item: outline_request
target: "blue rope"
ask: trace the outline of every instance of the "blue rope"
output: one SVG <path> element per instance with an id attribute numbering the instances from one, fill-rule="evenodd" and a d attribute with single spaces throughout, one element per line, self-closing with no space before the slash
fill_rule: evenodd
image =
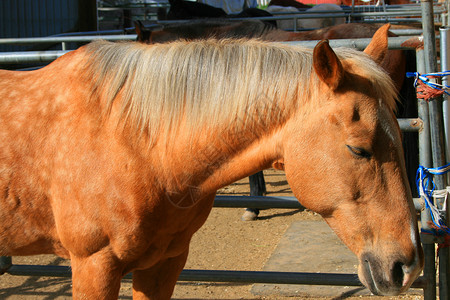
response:
<path id="1" fill-rule="evenodd" d="M 416 174 L 416 184 L 419 195 L 423 197 L 425 201 L 426 208 L 430 210 L 431 215 L 433 223 L 440 229 L 450 234 L 450 230 L 445 224 L 441 217 L 438 209 L 434 205 L 432 201 L 433 193 L 435 190 L 435 185 L 432 179 L 432 175 L 442 175 L 450 171 L 450 164 L 441 167 L 435 168 L 426 168 L 420 165 Z"/>
<path id="2" fill-rule="evenodd" d="M 430 87 L 444 92 L 445 93 L 450 96 L 450 93 L 446 91 L 450 88 L 450 86 L 431 82 L 429 77 L 439 77 L 450 76 L 450 71 L 442 71 L 444 72 L 440 72 L 423 74 L 422 75 L 417 72 L 407 72 L 406 75 L 407 78 L 415 78 L 414 85 L 416 87 L 417 87 L 417 83 L 419 79 L 425 84 Z"/>

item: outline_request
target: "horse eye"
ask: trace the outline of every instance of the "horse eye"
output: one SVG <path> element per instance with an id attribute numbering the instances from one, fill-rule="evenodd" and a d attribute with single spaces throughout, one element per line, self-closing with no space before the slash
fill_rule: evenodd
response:
<path id="1" fill-rule="evenodd" d="M 350 152 L 358 157 L 363 158 L 369 158 L 373 155 L 371 153 L 366 150 L 362 148 L 346 145 Z"/>

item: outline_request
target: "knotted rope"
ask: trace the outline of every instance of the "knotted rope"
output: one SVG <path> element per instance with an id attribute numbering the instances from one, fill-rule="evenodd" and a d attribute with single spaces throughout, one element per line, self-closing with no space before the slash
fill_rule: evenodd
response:
<path id="1" fill-rule="evenodd" d="M 450 164 L 444 165 L 446 166 L 435 168 L 426 168 L 422 166 L 419 166 L 416 176 L 416 183 L 419 196 L 422 196 L 425 202 L 425 206 L 430 210 L 432 219 L 432 225 L 430 221 L 429 227 L 432 229 L 430 230 L 421 229 L 421 233 L 431 235 L 444 239 L 438 243 L 437 256 L 441 249 L 450 247 L 450 229 L 447 227 L 442 219 L 440 212 L 431 199 L 433 198 L 445 198 L 443 210 L 446 210 L 448 194 L 450 193 L 450 186 L 442 190 L 435 190 L 435 185 L 432 179 L 432 175 L 442 175 L 450 171 Z"/>
<path id="2" fill-rule="evenodd" d="M 432 179 L 432 175 L 442 175 L 450 171 L 450 164 L 436 168 L 426 168 L 420 165 L 416 174 L 416 184 L 419 195 L 425 200 L 425 206 L 430 212 L 433 224 L 429 224 L 431 229 L 432 230 L 426 230 L 422 229 L 422 233 L 441 237 L 445 240 L 438 245 L 438 250 L 450 247 L 450 230 L 446 225 L 441 216 L 441 212 L 434 204 L 431 198 L 444 198 L 444 204 L 443 211 L 446 210 L 448 196 L 450 192 L 450 186 L 442 190 L 435 190 L 435 185 Z M 450 75 L 450 71 L 423 74 L 422 75 L 417 72 L 407 72 L 406 76 L 409 78 L 414 77 L 415 79 L 414 83 L 417 93 L 417 98 L 422 99 L 428 102 L 430 99 L 435 98 L 445 93 L 450 96 L 450 86 L 434 82 L 431 79 L 442 77 Z"/>
<path id="3" fill-rule="evenodd" d="M 445 94 L 450 95 L 449 90 L 450 90 L 450 86 L 437 83 L 430 80 L 436 78 L 442 77 L 450 75 L 450 71 L 445 71 L 443 72 L 438 72 L 434 73 L 422 74 L 422 75 L 417 72 L 407 72 L 405 77 L 411 78 L 415 78 L 414 85 L 416 89 L 417 93 L 417 98 L 423 99 L 428 102 L 430 99 L 441 95 L 445 93 Z"/>
<path id="4" fill-rule="evenodd" d="M 432 200 L 433 197 L 438 198 L 445 198 L 443 210 L 446 210 L 447 200 L 448 195 L 450 192 L 450 186 L 443 190 L 435 190 L 435 185 L 432 179 L 432 175 L 442 175 L 450 171 L 450 164 L 444 165 L 446 166 L 435 168 L 426 168 L 420 165 L 416 174 L 416 184 L 419 196 L 423 197 L 425 203 L 425 207 L 430 210 L 432 221 L 434 225 L 432 228 L 436 230 L 441 231 L 448 235 L 450 234 L 450 230 L 445 224 L 441 216 L 441 213 L 438 209 L 434 204 Z"/>

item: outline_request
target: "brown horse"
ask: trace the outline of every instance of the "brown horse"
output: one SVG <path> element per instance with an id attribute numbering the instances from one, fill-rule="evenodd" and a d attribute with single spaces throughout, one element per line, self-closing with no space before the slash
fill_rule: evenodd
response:
<path id="1" fill-rule="evenodd" d="M 258 38 L 267 41 L 300 41 L 330 39 L 345 39 L 368 38 L 372 37 L 381 26 L 376 24 L 356 23 L 350 23 L 337 25 L 310 31 L 294 32 L 284 31 L 268 25 L 256 20 L 249 20 L 236 22 L 224 20 L 205 20 L 166 25 L 162 30 L 152 31 L 146 28 L 142 22 L 135 22 L 136 31 L 138 36 L 138 40 L 145 43 L 161 43 L 183 39 L 191 40 L 195 39 L 216 38 Z M 393 80 L 398 90 L 402 87 L 406 73 L 405 68 L 406 61 L 405 56 L 402 50 L 389 50 L 381 64 L 383 68 L 387 71 Z M 389 31 L 389 36 L 397 36 Z"/>
<path id="2" fill-rule="evenodd" d="M 411 285 L 422 269 L 423 257 L 411 195 L 405 172 L 399 127 L 393 114 L 396 92 L 390 79 L 374 61 L 381 61 L 387 50 L 387 27 L 382 27 L 364 53 L 348 49 L 332 50 L 326 41 L 321 41 L 313 50 L 251 40 L 206 40 L 193 43 L 179 42 L 156 45 L 124 43 L 95 42 L 65 55 L 46 67 L 35 71 L 0 71 L 0 189 L 0 255 L 31 255 L 41 253 L 54 253 L 71 259 L 74 299 L 117 299 L 121 278 L 129 272 L 133 272 L 133 298 L 138 299 L 169 299 L 187 257 L 190 239 L 205 221 L 211 209 L 217 189 L 272 165 L 284 168 L 293 192 L 304 206 L 321 214 L 342 240 L 360 258 L 359 277 L 373 293 L 391 295 L 403 292 Z"/>

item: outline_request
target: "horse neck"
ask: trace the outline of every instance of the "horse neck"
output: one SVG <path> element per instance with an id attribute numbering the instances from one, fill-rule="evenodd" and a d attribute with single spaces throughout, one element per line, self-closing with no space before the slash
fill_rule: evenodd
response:
<path id="1" fill-rule="evenodd" d="M 180 190 L 194 186 L 198 192 L 205 195 L 211 194 L 220 188 L 263 169 L 270 167 L 272 163 L 281 157 L 282 127 L 280 128 L 259 134 L 253 134 L 250 130 L 234 131 L 218 131 L 214 133 L 198 132 L 194 134 L 200 138 L 193 138 L 187 136 L 177 135 L 175 139 L 177 143 L 171 143 L 167 146 L 155 145 L 161 155 L 161 160 L 166 167 L 164 177 L 166 183 L 171 182 L 171 190 Z"/>

